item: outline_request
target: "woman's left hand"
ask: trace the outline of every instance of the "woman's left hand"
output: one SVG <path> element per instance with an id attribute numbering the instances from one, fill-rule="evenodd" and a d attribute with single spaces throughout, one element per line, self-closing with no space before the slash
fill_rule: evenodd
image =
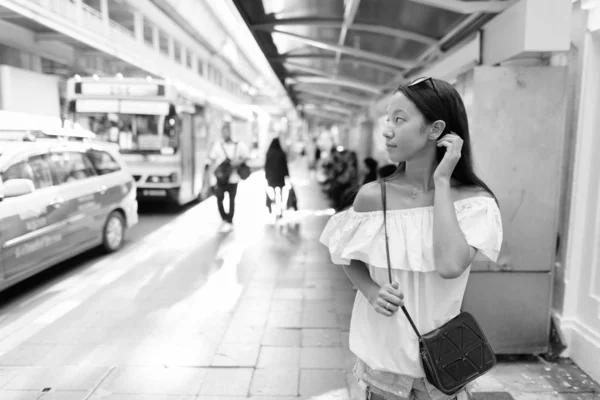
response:
<path id="1" fill-rule="evenodd" d="M 453 133 L 449 133 L 442 137 L 437 144 L 438 147 L 446 147 L 446 151 L 442 160 L 438 165 L 433 175 L 434 181 L 441 181 L 450 182 L 452 174 L 461 156 L 461 152 L 463 144 L 463 140 L 457 135 Z"/>

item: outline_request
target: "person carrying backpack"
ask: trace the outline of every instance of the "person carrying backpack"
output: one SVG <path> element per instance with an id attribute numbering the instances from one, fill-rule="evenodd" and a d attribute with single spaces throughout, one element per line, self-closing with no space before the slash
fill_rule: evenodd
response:
<path id="1" fill-rule="evenodd" d="M 212 180 L 214 185 L 214 192 L 217 199 L 217 204 L 219 212 L 224 224 L 222 230 L 230 230 L 232 225 L 235 209 L 235 201 L 239 180 L 247 178 L 246 173 L 242 173 L 242 178 L 239 172 L 247 168 L 245 164 L 249 156 L 249 152 L 245 144 L 240 141 L 233 141 L 230 122 L 225 122 L 221 129 L 222 138 L 215 142 L 209 154 L 209 158 L 213 172 Z M 229 194 L 229 207 L 227 212 L 225 212 L 224 203 L 225 192 Z"/>

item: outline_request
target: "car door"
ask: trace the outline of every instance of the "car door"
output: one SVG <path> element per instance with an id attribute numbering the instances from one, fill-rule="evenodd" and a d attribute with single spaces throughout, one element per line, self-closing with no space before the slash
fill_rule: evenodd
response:
<path id="1" fill-rule="evenodd" d="M 56 219 L 68 222 L 65 232 L 65 239 L 69 244 L 72 250 L 85 247 L 98 238 L 92 224 L 95 216 L 100 210 L 100 206 L 95 198 L 97 175 L 91 162 L 83 152 L 74 150 L 51 151 L 50 158 L 50 165 L 53 172 L 54 180 L 58 195 L 55 203 L 51 205 L 55 210 Z"/>
<path id="2" fill-rule="evenodd" d="M 15 163 L 2 171 L 2 180 L 6 182 L 11 179 L 28 179 L 34 182 L 36 190 L 29 194 L 18 197 L 4 199 L 0 204 L 0 220 L 2 224 L 2 252 L 4 264 L 5 279 L 12 279 L 36 269 L 47 267 L 52 261 L 60 255 L 62 238 L 61 224 L 52 221 L 52 208 L 48 199 L 56 199 L 56 190 L 54 186 L 46 156 L 40 155 Z"/>
<path id="3" fill-rule="evenodd" d="M 95 195 L 96 201 L 100 206 L 103 212 L 96 215 L 96 219 L 93 224 L 101 231 L 102 230 L 110 212 L 119 206 L 125 195 L 134 189 L 134 182 L 132 176 L 128 179 L 121 169 L 122 168 L 109 152 L 99 149 L 92 148 L 87 151 L 86 154 L 92 163 L 99 176 L 97 186 L 98 188 Z"/>

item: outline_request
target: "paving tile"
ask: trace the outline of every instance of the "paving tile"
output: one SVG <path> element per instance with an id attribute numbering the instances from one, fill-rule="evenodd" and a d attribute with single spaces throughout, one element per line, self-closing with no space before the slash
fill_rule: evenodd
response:
<path id="1" fill-rule="evenodd" d="M 261 349 L 257 366 L 260 368 L 272 368 L 277 367 L 294 368 L 298 368 L 300 364 L 300 348 L 294 347 L 269 347 L 263 346 Z"/>
<path id="2" fill-rule="evenodd" d="M 281 312 L 270 312 L 268 316 L 267 324 L 267 328 L 280 327 L 297 328 L 301 328 L 302 315 L 301 313 Z"/>
<path id="3" fill-rule="evenodd" d="M 341 339 L 342 348 L 347 349 L 349 349 L 349 331 L 342 331 L 344 330 L 340 331 L 340 341 Z"/>
<path id="4" fill-rule="evenodd" d="M 351 315 L 349 314 L 337 314 L 337 318 L 338 326 L 341 329 L 349 329 L 351 320 Z"/>
<path id="5" fill-rule="evenodd" d="M 273 295 L 273 290 L 266 290 L 262 288 L 249 288 L 245 290 L 244 289 L 243 296 L 245 299 L 270 299 Z"/>
<path id="6" fill-rule="evenodd" d="M 348 392 L 345 379 L 345 373 L 341 371 L 315 370 L 311 369 L 302 369 L 300 372 L 300 394 L 302 397 L 311 396 L 320 396 L 316 398 L 331 399 L 339 399 L 348 398 Z"/>
<path id="7" fill-rule="evenodd" d="M 302 347 L 341 347 L 340 335 L 340 331 L 337 329 L 302 329 Z"/>
<path id="8" fill-rule="evenodd" d="M 186 368 L 178 367 L 174 368 L 156 367 L 118 367 L 103 381 L 98 390 L 105 393 L 116 394 L 161 394 L 184 395 L 193 395 L 197 394 L 207 373 L 207 369 L 199 368 Z"/>
<path id="9" fill-rule="evenodd" d="M 84 400 L 88 395 L 90 391 L 51 391 L 43 394 L 38 400 Z"/>
<path id="10" fill-rule="evenodd" d="M 253 370 L 248 368 L 212 368 L 206 372 L 205 378 L 201 388 L 199 394 L 203 396 L 209 395 L 218 396 L 247 396 L 252 378 Z"/>
<path id="11" fill-rule="evenodd" d="M 332 312 L 336 312 L 336 307 L 335 302 L 329 300 L 309 299 L 304 300 L 304 308 L 303 313 L 313 313 Z"/>
<path id="12" fill-rule="evenodd" d="M 267 328 L 263 336 L 262 341 L 262 346 L 292 347 L 301 347 L 301 330 L 298 328 Z"/>
<path id="13" fill-rule="evenodd" d="M 37 400 L 40 396 L 40 391 L 18 391 L 0 390 L 0 399 L 5 400 Z"/>
<path id="14" fill-rule="evenodd" d="M 303 289 L 300 288 L 296 289 L 292 289 L 286 288 L 284 289 L 275 289 L 273 298 L 275 299 L 282 300 L 292 300 L 303 299 Z"/>
<path id="15" fill-rule="evenodd" d="M 333 300 L 333 290 L 328 288 L 324 289 L 310 288 L 304 288 L 303 291 L 304 298 L 308 300 Z"/>
<path id="16" fill-rule="evenodd" d="M 280 289 L 281 288 L 295 288 L 293 289 L 302 288 L 304 285 L 304 281 L 303 277 L 298 277 L 294 278 L 278 279 L 276 284 L 276 288 Z"/>
<path id="17" fill-rule="evenodd" d="M 302 313 L 304 306 L 304 300 L 299 299 L 297 300 L 273 300 L 270 307 L 269 311 L 274 312 L 283 312 Z"/>
<path id="18" fill-rule="evenodd" d="M 196 396 L 188 396 L 166 395 L 144 394 L 118 394 L 106 393 L 99 391 L 101 392 L 95 392 L 90 398 L 84 400 L 196 400 Z M 238 399 L 244 399 L 243 397 Z"/>
<path id="19" fill-rule="evenodd" d="M 2 388 L 5 384 L 16 376 L 22 369 L 22 367 L 0 367 L 0 388 Z"/>
<path id="20" fill-rule="evenodd" d="M 194 398 L 194 400 L 245 400 L 248 398 L 244 396 L 199 396 Z M 275 399 L 270 399 L 273 400 Z"/>
<path id="21" fill-rule="evenodd" d="M 258 344 L 228 344 L 223 343 L 218 349 L 210 365 L 222 367 L 228 366 L 233 367 L 254 367 L 257 363 L 260 347 Z"/>
<path id="22" fill-rule="evenodd" d="M 232 317 L 230 321 L 231 325 L 236 326 L 257 327 L 261 327 L 266 325 L 268 316 L 267 312 L 257 313 L 256 312 L 243 314 L 242 313 L 236 312 Z"/>
<path id="23" fill-rule="evenodd" d="M 300 365 L 302 369 L 344 369 L 346 365 L 345 353 L 339 348 L 306 347 L 300 349 Z"/>
<path id="24" fill-rule="evenodd" d="M 268 368 L 266 369 L 257 369 L 254 374 L 250 390 L 250 395 L 277 396 L 297 396 L 299 388 L 299 369 L 279 368 Z"/>
<path id="25" fill-rule="evenodd" d="M 323 290 L 331 290 L 333 289 L 334 281 L 328 278 L 324 279 L 305 279 L 304 282 L 303 287 L 304 289 Z"/>
<path id="26" fill-rule="evenodd" d="M 231 325 L 225 334 L 222 339 L 222 343 L 249 344 L 257 344 L 261 343 L 264 334 L 265 328 L 261 325 L 251 326 L 247 326 Z"/>
<path id="27" fill-rule="evenodd" d="M 15 376 L 8 383 L 1 388 L 4 390 L 41 390 L 45 388 L 50 388 L 54 390 L 74 391 L 89 390 L 95 387 L 100 380 L 109 372 L 109 368 L 103 367 L 91 367 L 71 366 L 69 367 L 25 367 L 19 370 Z"/>
<path id="28" fill-rule="evenodd" d="M 25 345 L 20 345 L 0 356 L 0 365 L 7 366 L 30 366 L 34 365 L 48 354 L 55 346 L 51 344 L 23 344 Z"/>
<path id="29" fill-rule="evenodd" d="M 338 328 L 339 326 L 337 316 L 334 312 L 325 311 L 317 312 L 309 312 L 305 310 L 302 315 L 302 328 Z"/>

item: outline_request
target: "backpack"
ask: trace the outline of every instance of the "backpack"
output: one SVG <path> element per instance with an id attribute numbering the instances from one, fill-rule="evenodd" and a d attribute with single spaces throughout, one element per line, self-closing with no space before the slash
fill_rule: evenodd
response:
<path id="1" fill-rule="evenodd" d="M 218 165 L 214 172 L 217 182 L 217 184 L 222 186 L 228 184 L 231 175 L 233 171 L 233 168 L 231 160 L 228 155 L 222 142 L 221 146 L 226 158 L 222 163 Z M 237 143 L 236 146 L 237 148 Z"/>

